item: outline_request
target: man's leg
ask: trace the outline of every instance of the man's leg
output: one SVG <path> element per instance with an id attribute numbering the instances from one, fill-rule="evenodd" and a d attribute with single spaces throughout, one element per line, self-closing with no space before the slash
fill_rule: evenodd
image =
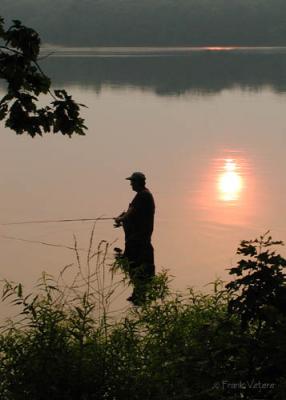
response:
<path id="1" fill-rule="evenodd" d="M 131 265 L 130 272 L 130 277 L 134 287 L 133 293 L 131 297 L 132 301 L 142 304 L 146 299 L 146 294 L 148 287 L 151 281 L 155 274 L 154 257 L 154 252 L 152 244 L 149 242 L 141 242 L 138 246 L 136 250 L 137 257 L 135 262 Z"/>

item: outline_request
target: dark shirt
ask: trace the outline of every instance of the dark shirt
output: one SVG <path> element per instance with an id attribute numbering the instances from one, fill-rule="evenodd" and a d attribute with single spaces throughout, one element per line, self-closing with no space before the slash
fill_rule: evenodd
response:
<path id="1" fill-rule="evenodd" d="M 137 193 L 130 204 L 132 211 L 126 220 L 124 224 L 125 235 L 126 241 L 132 240 L 149 241 L 151 240 L 151 236 L 153 231 L 154 221 L 155 205 L 153 197 L 150 191 L 146 188 L 141 191 Z"/>

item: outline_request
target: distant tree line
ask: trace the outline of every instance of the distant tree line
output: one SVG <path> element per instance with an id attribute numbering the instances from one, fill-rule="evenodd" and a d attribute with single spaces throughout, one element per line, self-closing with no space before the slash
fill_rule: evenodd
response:
<path id="1" fill-rule="evenodd" d="M 286 4 L 285 0 L 152 0 L 81 0 L 54 0 L 49 2 L 45 0 L 1 0 L 1 14 L 7 20 L 17 18 L 36 29 L 40 34 L 44 42 L 59 44 L 79 46 L 93 46 L 97 45 L 106 46 L 125 45 L 134 46 L 151 45 L 170 46 L 187 45 L 195 46 L 208 45 L 286 45 Z"/>
<path id="2" fill-rule="evenodd" d="M 1 14 L 7 20 L 17 18 L 36 29 L 40 34 L 44 42 L 59 44 L 79 46 L 140 45 L 188 45 L 192 46 L 209 45 L 286 45 L 286 39 L 286 2 L 282 0 L 147 0 L 84 0 L 80 2 L 76 0 L 54 0 L 50 2 L 43 0 L 1 0 Z"/>

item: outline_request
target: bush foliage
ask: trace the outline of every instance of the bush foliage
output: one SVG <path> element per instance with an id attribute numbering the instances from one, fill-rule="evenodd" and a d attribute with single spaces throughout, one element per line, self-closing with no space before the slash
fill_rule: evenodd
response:
<path id="1" fill-rule="evenodd" d="M 44 274 L 34 294 L 25 295 L 21 284 L 3 282 L 2 300 L 9 300 L 21 309 L 20 318 L 4 325 L 0 335 L 0 398 L 4 400 L 88 399 L 185 399 L 284 399 L 286 389 L 286 312 L 284 304 L 285 278 L 283 271 L 286 260 L 271 249 L 279 243 L 265 235 L 253 241 L 243 241 L 237 252 L 244 257 L 229 272 L 236 278 L 226 285 L 220 281 L 214 281 L 212 293 L 201 293 L 190 289 L 186 294 L 174 293 L 168 288 L 169 279 L 165 271 L 157 275 L 150 284 L 146 302 L 140 306 L 127 308 L 124 312 L 112 318 L 110 310 L 111 299 L 123 287 L 120 280 L 115 281 L 114 272 L 119 267 L 112 262 L 110 273 L 105 272 L 109 263 L 107 243 L 102 242 L 95 252 L 89 249 L 85 268 L 76 248 L 78 273 L 70 284 L 63 284 L 63 273 L 58 281 Z"/>

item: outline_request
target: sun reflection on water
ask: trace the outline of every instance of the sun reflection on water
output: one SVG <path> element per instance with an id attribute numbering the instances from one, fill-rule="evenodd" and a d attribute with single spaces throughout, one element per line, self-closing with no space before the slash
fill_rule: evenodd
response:
<path id="1" fill-rule="evenodd" d="M 249 155 L 242 151 L 228 150 L 216 157 L 214 157 L 204 164 L 201 170 L 202 171 L 197 182 L 197 190 L 190 199 L 198 220 L 210 222 L 217 227 L 234 225 L 239 226 L 246 226 L 250 224 L 252 219 L 260 212 L 260 205 L 255 200 L 257 197 L 258 189 L 253 167 L 253 163 Z"/>
<path id="2" fill-rule="evenodd" d="M 224 164 L 223 169 L 218 178 L 218 185 L 219 199 L 226 202 L 237 201 L 240 197 L 243 186 L 243 180 L 241 175 L 239 172 L 239 168 L 235 160 L 231 159 L 226 159 Z"/>

